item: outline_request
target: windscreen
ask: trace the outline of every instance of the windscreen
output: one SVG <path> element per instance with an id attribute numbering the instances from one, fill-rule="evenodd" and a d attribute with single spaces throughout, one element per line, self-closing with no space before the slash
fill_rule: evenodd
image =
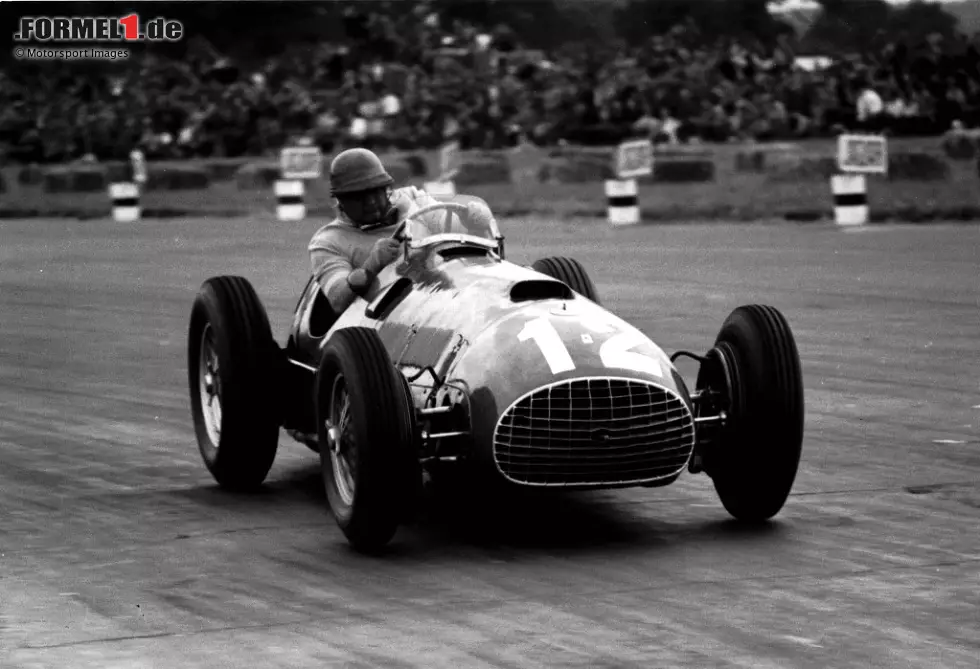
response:
<path id="1" fill-rule="evenodd" d="M 437 210 L 418 216 L 411 217 L 406 223 L 406 232 L 415 246 L 437 235 L 449 234 L 462 235 L 495 243 L 497 232 L 497 226 L 489 207 L 481 200 L 475 198 L 470 200 L 454 200 L 467 206 L 466 211 Z"/>

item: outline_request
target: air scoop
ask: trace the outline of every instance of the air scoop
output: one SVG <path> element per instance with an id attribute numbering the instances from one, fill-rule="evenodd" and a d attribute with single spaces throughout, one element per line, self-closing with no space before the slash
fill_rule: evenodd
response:
<path id="1" fill-rule="evenodd" d="M 513 302 L 519 302 L 543 300 L 558 299 L 569 300 L 574 299 L 574 292 L 565 284 L 559 281 L 543 279 L 530 279 L 516 282 L 510 289 L 510 297 Z"/>

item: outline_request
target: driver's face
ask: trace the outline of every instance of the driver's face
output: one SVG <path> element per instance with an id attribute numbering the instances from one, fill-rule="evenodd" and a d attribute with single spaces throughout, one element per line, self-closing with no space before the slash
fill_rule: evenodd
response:
<path id="1" fill-rule="evenodd" d="M 391 190 L 388 186 L 374 189 L 347 194 L 337 196 L 342 211 L 356 224 L 360 226 L 374 225 L 380 222 L 387 213 L 390 207 L 390 200 Z"/>

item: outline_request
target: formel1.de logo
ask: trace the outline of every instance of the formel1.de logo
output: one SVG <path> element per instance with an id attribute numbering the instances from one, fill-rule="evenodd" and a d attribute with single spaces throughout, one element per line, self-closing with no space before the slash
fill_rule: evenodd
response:
<path id="1" fill-rule="evenodd" d="M 23 17 L 19 19 L 18 30 L 14 35 L 15 40 L 21 42 L 94 42 L 179 41 L 183 36 L 183 26 L 180 21 L 157 17 L 144 21 L 137 13 L 119 17 L 98 17 L 94 16 L 82 17 L 63 17 L 53 16 Z"/>

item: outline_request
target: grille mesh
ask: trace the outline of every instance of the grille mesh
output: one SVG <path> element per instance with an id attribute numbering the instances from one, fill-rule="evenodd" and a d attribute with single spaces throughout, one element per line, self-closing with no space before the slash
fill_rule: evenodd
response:
<path id="1" fill-rule="evenodd" d="M 695 431 L 693 418 L 685 403 L 674 393 L 654 384 L 636 380 L 601 377 L 570 380 L 542 388 L 517 401 L 499 419 L 494 435 L 494 459 L 501 472 L 514 482 L 539 486 L 602 485 L 651 482 L 675 475 L 686 465 L 694 447 Z"/>

